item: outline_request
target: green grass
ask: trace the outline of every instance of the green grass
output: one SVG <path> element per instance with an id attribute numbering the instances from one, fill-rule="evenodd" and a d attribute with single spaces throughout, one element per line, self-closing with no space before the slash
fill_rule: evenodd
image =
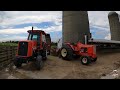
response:
<path id="1" fill-rule="evenodd" d="M 0 46 L 17 46 L 19 44 L 13 43 L 0 43 Z"/>
<path id="2" fill-rule="evenodd" d="M 0 43 L 0 46 L 18 46 L 18 44 L 16 43 Z M 57 48 L 57 46 L 56 45 L 52 45 L 51 48 Z"/>
<path id="3" fill-rule="evenodd" d="M 52 45 L 51 48 L 57 48 L 57 46 L 56 45 Z"/>

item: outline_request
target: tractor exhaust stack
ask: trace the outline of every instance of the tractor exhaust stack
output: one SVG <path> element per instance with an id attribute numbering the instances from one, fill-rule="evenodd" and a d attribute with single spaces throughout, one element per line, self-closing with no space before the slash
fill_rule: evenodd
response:
<path id="1" fill-rule="evenodd" d="M 33 27 L 32 25 L 32 30 L 31 39 L 32 41 L 33 33 Z"/>
<path id="2" fill-rule="evenodd" d="M 33 31 L 33 25 L 32 27 L 32 33 Z"/>

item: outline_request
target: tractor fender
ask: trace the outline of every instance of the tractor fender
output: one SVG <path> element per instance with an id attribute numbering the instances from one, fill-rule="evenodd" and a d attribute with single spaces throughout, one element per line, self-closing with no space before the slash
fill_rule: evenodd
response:
<path id="1" fill-rule="evenodd" d="M 47 47 L 47 43 L 43 42 L 42 43 L 43 50 L 44 49 L 48 48 Z"/>
<path id="2" fill-rule="evenodd" d="M 67 43 L 63 44 L 63 46 L 65 45 L 69 46 L 74 52 L 74 48 L 73 45 L 70 44 L 70 43 Z"/>

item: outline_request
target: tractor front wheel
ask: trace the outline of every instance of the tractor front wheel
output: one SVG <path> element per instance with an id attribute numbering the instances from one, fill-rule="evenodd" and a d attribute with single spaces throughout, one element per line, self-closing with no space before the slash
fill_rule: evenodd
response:
<path id="1" fill-rule="evenodd" d="M 97 57 L 95 58 L 94 58 L 90 61 L 95 62 L 97 61 Z"/>
<path id="2" fill-rule="evenodd" d="M 37 70 L 39 70 L 43 68 L 43 63 L 42 56 L 40 54 L 38 57 L 37 55 L 36 62 L 36 66 Z"/>
<path id="3" fill-rule="evenodd" d="M 43 58 L 41 59 L 46 60 L 47 60 L 47 54 L 48 56 L 47 51 L 48 50 L 44 50 L 43 52 L 43 56 L 42 54 Z"/>
<path id="4" fill-rule="evenodd" d="M 87 65 L 91 63 L 91 59 L 87 56 L 81 56 L 80 61 L 81 59 L 81 63 L 84 65 Z"/>
<path id="5" fill-rule="evenodd" d="M 62 48 L 61 49 L 61 57 L 65 60 L 69 60 L 73 59 L 73 52 L 72 48 L 65 44 L 64 44 Z"/>
<path id="6" fill-rule="evenodd" d="M 17 68 L 21 67 L 22 63 L 21 64 L 20 60 L 15 58 L 14 63 L 14 64 Z"/>

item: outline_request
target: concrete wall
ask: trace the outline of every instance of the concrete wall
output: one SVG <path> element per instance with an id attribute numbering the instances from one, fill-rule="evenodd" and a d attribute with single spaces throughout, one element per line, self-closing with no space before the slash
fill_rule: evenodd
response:
<path id="1" fill-rule="evenodd" d="M 115 12 L 110 12 L 108 15 L 109 22 L 111 35 L 111 40 L 115 40 L 120 41 L 120 28 L 119 15 Z"/>
<path id="2" fill-rule="evenodd" d="M 68 42 L 75 43 L 79 41 L 83 43 L 84 43 L 84 34 L 86 33 L 88 36 L 90 33 L 89 24 L 88 15 L 87 11 L 63 11 L 63 34 L 62 32 L 63 38 L 63 42 Z"/>

